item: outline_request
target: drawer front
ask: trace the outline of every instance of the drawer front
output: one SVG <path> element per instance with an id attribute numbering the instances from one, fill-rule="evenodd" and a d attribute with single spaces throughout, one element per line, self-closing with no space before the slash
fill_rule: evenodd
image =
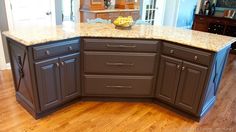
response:
<path id="1" fill-rule="evenodd" d="M 80 40 L 78 39 L 74 40 L 68 40 L 60 42 L 58 42 L 46 45 L 41 46 L 33 47 L 33 51 L 34 59 L 42 59 L 55 56 L 63 54 L 76 52 L 79 51 L 80 47 Z"/>
<path id="2" fill-rule="evenodd" d="M 87 38 L 89 39 L 84 39 L 84 49 L 86 50 L 90 50 L 107 51 L 133 51 L 150 52 L 155 52 L 158 50 L 160 50 L 160 45 L 158 42 L 158 41 L 138 40 L 129 40 L 105 39 L 93 39 Z"/>
<path id="3" fill-rule="evenodd" d="M 85 81 L 84 84 L 85 84 L 84 93 L 85 95 L 96 96 L 102 96 L 123 97 L 127 96 L 128 97 L 145 96 L 149 97 L 152 96 L 153 92 L 153 77 L 151 76 L 124 76 L 104 75 L 85 75 L 84 80 Z"/>
<path id="4" fill-rule="evenodd" d="M 154 74 L 155 72 L 156 53 L 134 53 L 114 52 L 90 52 L 86 51 L 88 52 L 84 52 L 84 69 L 85 73 L 98 73 L 127 74 Z"/>
<path id="5" fill-rule="evenodd" d="M 170 56 L 176 57 L 187 60 L 192 62 L 201 64 L 205 65 L 209 65 L 211 61 L 211 56 L 213 56 L 209 53 L 193 49 L 175 45 L 167 43 L 168 42 L 164 42 L 163 45 L 163 53 Z"/>

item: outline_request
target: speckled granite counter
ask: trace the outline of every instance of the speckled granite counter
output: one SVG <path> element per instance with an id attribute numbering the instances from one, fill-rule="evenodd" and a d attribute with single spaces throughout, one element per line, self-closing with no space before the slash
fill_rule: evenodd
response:
<path id="1" fill-rule="evenodd" d="M 110 24 L 96 24 L 79 23 L 75 24 L 60 25 L 56 27 L 32 28 L 22 29 L 22 30 L 3 32 L 6 36 L 23 44 L 27 46 L 37 45 L 35 44 L 43 43 L 71 38 L 78 37 L 93 37 L 116 38 L 126 38 L 151 39 L 164 40 L 178 43 L 180 44 L 198 48 L 216 52 L 231 44 L 236 41 L 236 38 L 225 36 L 207 33 L 196 31 L 167 27 L 155 26 L 151 26 L 137 25 L 133 26 L 132 30 L 119 30 L 114 28 L 114 25 Z"/>

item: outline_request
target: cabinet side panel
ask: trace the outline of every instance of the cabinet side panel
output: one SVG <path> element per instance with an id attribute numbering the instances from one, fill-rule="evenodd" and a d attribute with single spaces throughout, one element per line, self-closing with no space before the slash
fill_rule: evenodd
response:
<path id="1" fill-rule="evenodd" d="M 210 76 L 210 80 L 208 84 L 207 90 L 204 101 L 202 110 L 201 111 L 201 116 L 203 116 L 214 103 L 216 99 L 216 95 L 219 87 L 220 81 L 222 77 L 223 72 L 226 64 L 230 48 L 226 48 L 224 49 L 215 55 L 216 56 L 214 61 L 213 66 L 212 72 Z"/>
<path id="2" fill-rule="evenodd" d="M 32 89 L 32 83 L 30 72 L 28 57 L 28 53 L 26 47 L 23 46 L 9 39 L 8 40 L 8 46 L 10 55 L 11 65 L 13 76 L 15 88 L 17 99 L 30 113 L 34 114 L 35 108 L 35 102 Z"/>

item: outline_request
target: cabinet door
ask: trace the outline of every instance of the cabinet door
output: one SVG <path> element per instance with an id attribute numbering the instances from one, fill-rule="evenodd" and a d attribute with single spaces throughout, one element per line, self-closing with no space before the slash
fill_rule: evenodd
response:
<path id="1" fill-rule="evenodd" d="M 162 56 L 161 59 L 161 63 L 158 77 L 158 82 L 156 96 L 157 98 L 169 103 L 174 104 L 177 89 L 181 71 L 180 69 L 182 64 L 182 60 L 177 59 L 165 56 Z"/>
<path id="2" fill-rule="evenodd" d="M 36 70 L 36 74 L 38 89 L 40 100 L 40 104 L 42 112 L 43 111 L 53 107 L 61 103 L 61 95 L 60 86 L 60 82 L 59 65 L 57 57 L 56 59 L 52 59 L 35 63 Z"/>
<path id="3" fill-rule="evenodd" d="M 79 57 L 79 53 L 78 53 L 70 55 L 61 57 L 60 58 L 61 67 L 60 68 L 61 80 L 62 98 L 63 102 L 66 101 L 68 101 L 77 97 L 80 95 L 80 67 L 79 63 L 80 63 Z"/>
<path id="4" fill-rule="evenodd" d="M 190 112 L 195 114 L 197 111 L 200 100 L 200 99 L 205 82 L 206 78 L 207 68 L 199 65 L 194 64 L 187 62 L 183 62 L 182 72 L 181 74 L 180 81 L 177 94 L 176 100 L 175 104 L 182 109 Z"/>

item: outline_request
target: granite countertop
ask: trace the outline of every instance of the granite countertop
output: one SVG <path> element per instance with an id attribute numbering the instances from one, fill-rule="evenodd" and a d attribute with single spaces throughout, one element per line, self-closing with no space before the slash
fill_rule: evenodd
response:
<path id="1" fill-rule="evenodd" d="M 80 11 L 86 12 L 99 13 L 113 12 L 128 12 L 131 11 L 129 12 L 134 11 L 138 11 L 141 9 L 112 9 L 98 10 L 87 10 L 81 9 Z"/>
<path id="2" fill-rule="evenodd" d="M 31 46 L 43 43 L 60 40 L 77 37 L 93 37 L 116 38 L 125 38 L 150 39 L 165 40 L 178 43 L 180 44 L 207 50 L 217 52 L 235 42 L 236 42 L 236 38 L 232 37 L 225 36 L 196 31 L 184 29 L 168 27 L 159 26 L 143 25 L 136 25 L 132 27 L 132 30 L 123 30 L 115 29 L 115 26 L 112 24 L 103 24 L 99 23 L 95 24 L 81 23 L 75 24 L 68 24 L 52 27 L 33 27 L 35 28 L 30 27 L 19 30 L 9 31 L 2 33 L 6 36 L 23 44 L 27 46 Z"/>

